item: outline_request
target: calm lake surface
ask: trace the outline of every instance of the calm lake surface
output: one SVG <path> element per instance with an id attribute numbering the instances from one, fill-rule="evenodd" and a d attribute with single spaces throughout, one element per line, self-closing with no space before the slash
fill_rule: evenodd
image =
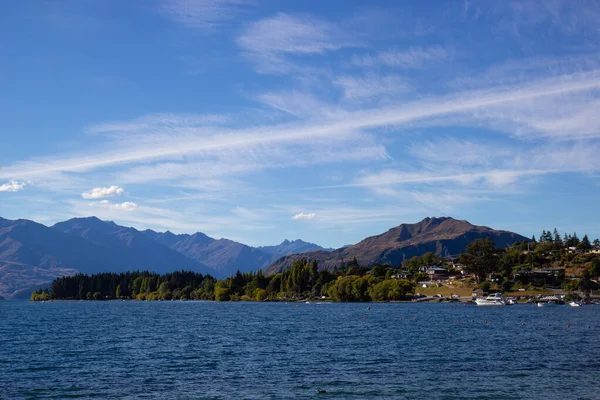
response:
<path id="1" fill-rule="evenodd" d="M 538 308 L 533 305 L 519 305 L 507 307 L 478 307 L 461 304 L 334 304 L 167 302 L 67 302 L 35 303 L 2 301 L 0 305 L 0 399 L 86 398 L 173 399 L 464 399 L 600 399 L 600 306 L 571 307 L 563 306 Z M 323 388 L 327 393 L 316 394 L 316 388 Z"/>

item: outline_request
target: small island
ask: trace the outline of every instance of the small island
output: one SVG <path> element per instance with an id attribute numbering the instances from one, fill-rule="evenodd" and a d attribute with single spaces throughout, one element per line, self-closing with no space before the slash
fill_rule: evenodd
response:
<path id="1" fill-rule="evenodd" d="M 325 300 L 339 302 L 408 301 L 426 297 L 452 301 L 469 300 L 471 296 L 496 291 L 520 297 L 559 292 L 573 296 L 600 288 L 596 278 L 600 275 L 600 247 L 597 239 L 592 246 L 586 235 L 581 241 L 574 235 L 566 235 L 563 240 L 555 229 L 554 233 L 544 231 L 539 242 L 534 237 L 503 249 L 496 248 L 492 239 L 478 239 L 469 244 L 463 254 L 454 258 L 443 258 L 430 252 L 407 260 L 396 266 L 381 264 L 361 266 L 356 259 L 329 270 L 320 269 L 316 260 L 298 259 L 289 269 L 266 277 L 262 272 L 241 272 L 220 281 L 211 276 L 189 271 L 177 271 L 161 275 L 146 271 L 118 273 L 81 274 L 56 278 L 48 289 L 34 291 L 31 301 L 64 300 L 200 300 L 229 301 L 284 301 Z"/>

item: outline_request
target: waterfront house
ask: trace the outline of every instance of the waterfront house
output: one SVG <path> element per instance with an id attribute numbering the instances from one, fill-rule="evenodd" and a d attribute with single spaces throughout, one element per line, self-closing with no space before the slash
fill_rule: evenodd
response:
<path id="1" fill-rule="evenodd" d="M 413 275 L 407 270 L 402 270 L 392 275 L 391 278 L 396 279 L 408 279 Z"/>
<path id="2" fill-rule="evenodd" d="M 438 280 L 447 279 L 449 275 L 448 270 L 444 268 L 436 266 L 432 266 L 432 267 L 427 268 L 425 272 L 429 277 L 432 280 Z"/>

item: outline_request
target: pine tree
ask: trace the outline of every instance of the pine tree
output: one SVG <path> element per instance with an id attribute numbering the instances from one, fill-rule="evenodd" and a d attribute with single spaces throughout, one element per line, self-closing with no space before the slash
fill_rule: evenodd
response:
<path id="1" fill-rule="evenodd" d="M 587 235 L 586 233 L 577 247 L 580 249 L 587 250 L 591 249 L 591 244 Z"/>
<path id="2" fill-rule="evenodd" d="M 562 243 L 561 237 L 556 228 L 555 228 L 553 233 L 554 237 L 554 242 L 557 243 Z"/>
<path id="3" fill-rule="evenodd" d="M 577 247 L 579 245 L 580 241 L 575 231 L 574 233 L 571 240 L 572 241 L 572 245 L 573 247 Z"/>

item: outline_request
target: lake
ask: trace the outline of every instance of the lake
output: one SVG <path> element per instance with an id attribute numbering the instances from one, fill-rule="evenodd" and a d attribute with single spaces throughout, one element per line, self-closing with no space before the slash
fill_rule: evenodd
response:
<path id="1" fill-rule="evenodd" d="M 54 302 L 38 303 L 2 301 L 0 305 L 0 399 L 83 398 L 126 399 L 473 399 L 598 399 L 600 364 L 600 306 L 571 307 L 563 306 L 537 308 L 532 304 L 503 307 L 478 307 L 464 304 L 362 303 L 348 304 L 169 302 Z M 319 387 L 327 393 L 316 393 Z"/>

